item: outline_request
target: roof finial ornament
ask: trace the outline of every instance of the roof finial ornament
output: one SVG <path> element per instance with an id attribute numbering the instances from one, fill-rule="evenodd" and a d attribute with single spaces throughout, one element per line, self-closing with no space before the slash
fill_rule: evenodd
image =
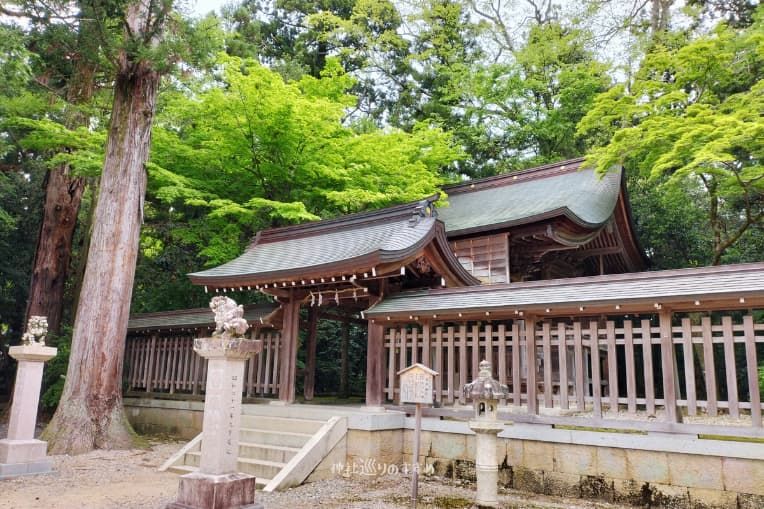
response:
<path id="1" fill-rule="evenodd" d="M 409 221 L 409 225 L 413 227 L 420 222 L 421 217 L 430 217 L 437 218 L 437 212 L 433 204 L 438 198 L 438 196 L 426 198 L 420 201 L 414 209 L 414 212 Z"/>

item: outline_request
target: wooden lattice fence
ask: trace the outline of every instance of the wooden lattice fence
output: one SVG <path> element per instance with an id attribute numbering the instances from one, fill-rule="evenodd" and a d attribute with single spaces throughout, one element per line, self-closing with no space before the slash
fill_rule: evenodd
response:
<path id="1" fill-rule="evenodd" d="M 204 393 L 206 381 L 207 361 L 193 351 L 194 332 L 178 332 L 174 331 L 170 334 L 134 335 L 127 338 L 125 357 L 125 377 L 128 394 L 136 392 L 199 395 Z M 272 396 L 278 394 L 278 376 L 280 341 L 280 334 L 276 331 L 258 333 L 256 339 L 262 341 L 262 349 L 260 353 L 246 362 L 245 370 L 246 378 L 244 384 L 244 397 Z"/>
<path id="2" fill-rule="evenodd" d="M 665 340 L 658 318 L 609 320 L 591 319 L 546 320 L 538 322 L 530 346 L 526 338 L 523 319 L 499 323 L 461 323 L 423 328 L 417 325 L 386 329 L 385 341 L 387 366 L 386 398 L 390 401 L 398 400 L 397 371 L 414 362 L 420 362 L 440 373 L 434 383 L 435 401 L 442 405 L 465 402 L 459 388 L 476 377 L 479 363 L 484 358 L 492 363 L 495 377 L 509 386 L 510 394 L 506 404 L 536 407 L 586 410 L 601 418 L 604 409 L 625 411 L 631 415 L 643 410 L 650 416 L 675 404 L 691 417 L 703 412 L 714 417 L 722 409 L 732 417 L 739 417 L 742 409 L 750 414 L 752 426 L 761 427 L 761 407 L 758 366 L 764 356 L 764 323 L 754 323 L 753 315 L 725 315 L 713 321 L 710 316 L 693 319 L 685 317 L 671 327 L 670 341 Z"/>

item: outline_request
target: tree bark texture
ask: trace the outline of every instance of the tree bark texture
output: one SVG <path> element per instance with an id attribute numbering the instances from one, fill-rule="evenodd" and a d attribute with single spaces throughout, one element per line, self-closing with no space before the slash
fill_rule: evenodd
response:
<path id="1" fill-rule="evenodd" d="M 45 434 L 51 454 L 78 454 L 97 448 L 129 448 L 132 444 L 133 434 L 122 408 L 121 383 L 125 338 L 138 249 L 143 203 L 147 180 L 144 165 L 149 155 L 152 123 L 160 75 L 147 60 L 132 61 L 127 54 L 122 54 L 115 84 L 115 93 L 100 189 L 94 215 L 94 224 L 83 283 L 74 326 L 71 355 L 61 402 Z M 137 4 L 128 7 L 128 22 L 139 26 L 144 6 Z"/>
<path id="2" fill-rule="evenodd" d="M 85 177 L 73 175 L 69 166 L 63 165 L 51 170 L 45 180 L 45 193 L 42 222 L 40 227 L 30 283 L 26 314 L 26 321 L 31 316 L 46 316 L 50 332 L 60 334 L 61 319 L 64 303 L 65 284 L 67 279 L 72 252 L 74 234 L 82 198 L 87 182 Z M 71 105 L 88 104 L 92 100 L 94 89 L 95 71 L 88 55 L 75 55 L 74 72 L 67 85 L 66 100 Z M 83 52 L 96 43 L 95 30 L 93 21 L 81 20 L 78 42 Z M 76 108 L 67 108 L 66 125 L 71 128 L 87 125 L 89 118 Z"/>
<path id="3" fill-rule="evenodd" d="M 33 266 L 26 316 L 46 316 L 50 331 L 58 335 L 60 331 L 64 292 L 72 250 L 73 238 L 79 209 L 86 182 L 85 177 L 73 177 L 65 166 L 50 170 L 47 177 L 42 221 Z"/>

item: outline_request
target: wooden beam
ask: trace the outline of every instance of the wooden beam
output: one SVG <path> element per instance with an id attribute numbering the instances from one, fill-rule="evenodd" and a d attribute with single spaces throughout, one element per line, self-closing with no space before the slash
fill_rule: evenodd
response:
<path id="1" fill-rule="evenodd" d="M 352 323 L 360 325 L 366 325 L 367 321 L 361 319 L 354 316 L 340 315 L 324 311 L 318 310 L 318 318 L 323 319 L 345 323 Z"/>
<path id="2" fill-rule="evenodd" d="M 304 399 L 308 401 L 313 400 L 314 394 L 316 363 L 316 350 L 318 315 L 319 314 L 316 307 L 309 308 L 307 353 L 305 369 L 304 390 Z"/>

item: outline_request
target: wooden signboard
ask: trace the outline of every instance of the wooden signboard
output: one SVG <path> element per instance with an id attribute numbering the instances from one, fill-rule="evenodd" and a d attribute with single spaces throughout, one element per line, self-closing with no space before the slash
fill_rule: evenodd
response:
<path id="1" fill-rule="evenodd" d="M 437 372 L 419 363 L 416 363 L 398 372 L 400 379 L 400 403 L 406 403 L 433 404 L 433 380 Z"/>
<path id="2" fill-rule="evenodd" d="M 400 403 L 416 403 L 414 448 L 413 459 L 412 494 L 412 508 L 416 508 L 418 483 L 419 465 L 420 436 L 422 412 L 421 404 L 433 404 L 433 380 L 438 373 L 420 363 L 416 363 L 398 372 L 400 379 Z"/>

